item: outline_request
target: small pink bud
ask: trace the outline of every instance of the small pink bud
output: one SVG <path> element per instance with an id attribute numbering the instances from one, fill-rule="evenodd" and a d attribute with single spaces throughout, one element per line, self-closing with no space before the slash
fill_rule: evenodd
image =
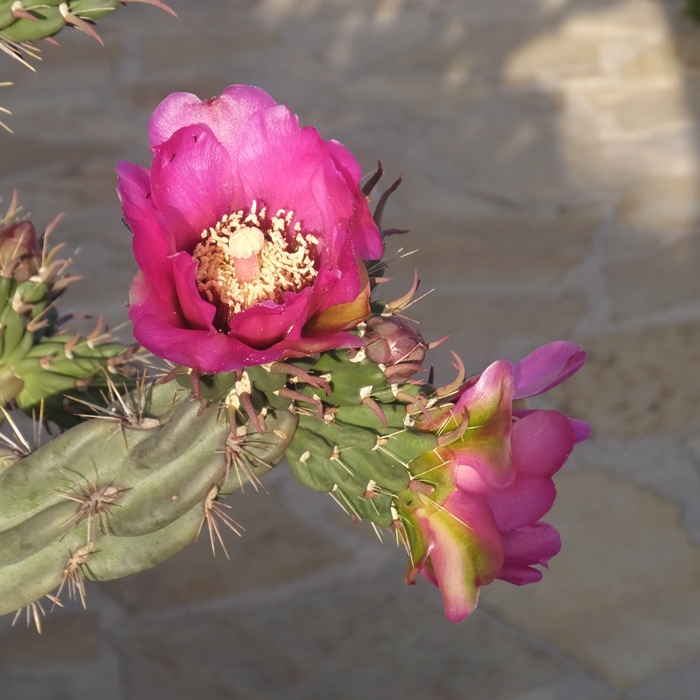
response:
<path id="1" fill-rule="evenodd" d="M 365 350 L 367 358 L 376 363 L 394 368 L 391 374 L 392 381 L 397 382 L 408 380 L 419 368 L 426 354 L 427 345 L 419 331 L 408 321 L 396 316 L 384 317 L 374 316 L 367 321 L 365 336 Z M 405 372 L 401 372 L 401 365 L 405 365 Z"/>
<path id="2" fill-rule="evenodd" d="M 41 255 L 34 227 L 30 221 L 25 220 L 13 223 L 4 228 L 0 228 L 0 274 L 6 278 L 12 278 L 20 282 L 24 282 L 37 273 L 40 265 Z"/>

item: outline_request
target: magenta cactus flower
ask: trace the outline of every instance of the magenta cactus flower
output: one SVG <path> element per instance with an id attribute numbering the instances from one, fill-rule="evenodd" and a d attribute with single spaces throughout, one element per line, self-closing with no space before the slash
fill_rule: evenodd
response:
<path id="1" fill-rule="evenodd" d="M 157 107 L 148 129 L 153 159 L 150 170 L 125 161 L 118 165 L 119 192 L 126 221 L 133 233 L 134 254 L 140 269 L 131 287 L 129 315 L 136 339 L 155 355 L 206 373 L 230 371 L 292 357 L 299 357 L 341 346 L 361 346 L 361 340 L 349 331 L 369 315 L 369 284 L 363 261 L 382 258 L 383 242 L 360 187 L 361 171 L 355 159 L 338 141 L 326 141 L 311 127 L 300 128 L 297 117 L 259 88 L 237 85 L 227 88 L 221 96 L 205 101 L 186 93 L 172 94 Z"/>
<path id="2" fill-rule="evenodd" d="M 410 559 L 406 578 L 410 584 L 420 572 L 441 590 L 447 618 L 460 622 L 475 609 L 480 588 L 497 578 L 519 585 L 540 581 L 542 570 L 562 546 L 556 529 L 540 520 L 552 507 L 556 494 L 552 476 L 562 467 L 576 443 L 588 437 L 587 425 L 551 410 L 514 409 L 513 400 L 542 393 L 565 379 L 582 366 L 586 356 L 577 346 L 562 341 L 542 347 L 516 365 L 503 361 L 494 362 L 481 375 L 466 382 L 454 402 L 435 408 L 429 420 L 419 421 L 417 428 L 434 432 L 440 437 L 438 447 L 409 464 L 413 478 L 410 489 L 399 495 L 396 506 Z"/>

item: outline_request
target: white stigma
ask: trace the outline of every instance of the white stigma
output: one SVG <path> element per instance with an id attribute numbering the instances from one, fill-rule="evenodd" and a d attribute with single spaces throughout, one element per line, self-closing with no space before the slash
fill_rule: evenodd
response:
<path id="1" fill-rule="evenodd" d="M 246 259 L 258 254 L 262 249 L 265 243 L 265 237 L 262 231 L 256 227 L 247 226 L 239 229 L 232 234 L 228 242 L 230 252 L 233 257 Z"/>
<path id="2" fill-rule="evenodd" d="M 234 315 L 266 299 L 282 305 L 287 292 L 298 292 L 312 283 L 318 273 L 315 264 L 315 253 L 320 241 L 309 232 L 302 232 L 299 222 L 292 226 L 294 211 L 278 210 L 274 216 L 268 218 L 265 206 L 258 210 L 257 202 L 253 201 L 249 213 L 239 210 L 223 216 L 217 224 L 201 232 L 201 239 L 192 254 L 197 263 L 196 279 L 198 290 L 205 300 L 216 305 L 220 331 L 227 332 L 229 322 Z"/>

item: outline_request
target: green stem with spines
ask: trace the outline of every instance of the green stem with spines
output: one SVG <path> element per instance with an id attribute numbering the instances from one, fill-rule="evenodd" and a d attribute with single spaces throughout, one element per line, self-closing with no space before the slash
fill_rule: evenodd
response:
<path id="1" fill-rule="evenodd" d="M 287 452 L 288 461 L 296 479 L 314 490 L 331 493 L 354 516 L 371 520 L 375 525 L 388 526 L 393 522 L 392 504 L 397 495 L 408 488 L 411 478 L 409 467 L 411 461 L 437 447 L 437 438 L 431 433 L 412 429 L 407 402 L 396 397 L 429 397 L 432 387 L 418 383 L 406 383 L 396 387 L 390 386 L 382 368 L 362 355 L 353 355 L 346 350 L 335 350 L 298 362 L 309 374 L 327 378 L 330 389 L 327 393 L 321 388 L 307 386 L 302 389 L 303 394 L 315 398 L 321 408 L 321 416 L 311 412 L 300 417 L 297 431 Z M 377 402 L 373 409 L 362 403 L 368 397 Z"/>
<path id="2" fill-rule="evenodd" d="M 207 502 L 212 493 L 230 493 L 270 470 L 282 458 L 296 427 L 296 417 L 288 411 L 270 409 L 266 415 L 267 431 L 260 436 L 250 421 L 243 424 L 247 432 L 236 458 L 244 461 L 244 471 L 232 467 L 226 448 L 231 437 L 228 411 L 219 400 L 204 407 L 179 383 L 152 384 L 138 397 L 145 419 L 141 423 L 93 418 L 64 433 L 26 457 L 11 462 L 0 474 L 0 615 L 26 605 L 54 591 L 65 580 L 71 559 L 79 549 L 85 560 L 76 565 L 76 575 L 103 580 L 115 578 L 146 569 L 171 555 L 194 539 L 206 515 Z M 87 506 L 100 492 L 110 496 L 103 508 L 91 511 Z M 229 392 L 220 383 L 217 394 L 222 396 Z"/>
<path id="3" fill-rule="evenodd" d="M 15 17 L 12 12 L 12 6 L 16 0 L 0 0 L 0 38 L 16 42 L 35 41 L 53 36 L 62 30 L 67 24 L 66 19 L 61 10 L 61 5 L 65 5 L 69 13 L 82 19 L 92 21 L 101 19 L 115 11 L 120 5 L 119 0 L 42 0 L 38 2 L 25 1 L 23 8 L 34 16 L 34 20 L 23 17 Z"/>

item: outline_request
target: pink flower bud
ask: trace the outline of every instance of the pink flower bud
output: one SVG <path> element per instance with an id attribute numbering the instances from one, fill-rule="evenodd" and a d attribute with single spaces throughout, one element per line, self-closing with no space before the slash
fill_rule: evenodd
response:
<path id="1" fill-rule="evenodd" d="M 30 221 L 25 220 L 13 223 L 4 228 L 0 228 L 0 274 L 6 278 L 12 278 L 19 282 L 24 282 L 37 273 L 40 265 L 41 255 L 34 227 Z"/>
<path id="2" fill-rule="evenodd" d="M 559 343 L 544 346 L 515 366 L 504 360 L 493 363 L 479 376 L 466 381 L 451 404 L 444 401 L 431 409 L 431 420 L 419 419 L 416 428 L 438 434 L 438 448 L 413 460 L 408 466 L 413 478 L 433 485 L 434 491 L 414 487 L 397 496 L 396 503 L 400 529 L 410 560 L 406 576 L 410 584 L 420 572 L 441 591 L 447 619 L 457 622 L 468 616 L 475 609 L 480 587 L 497 578 L 519 585 L 540 581 L 542 573 L 536 566 L 546 566 L 562 547 L 557 529 L 540 520 L 552 507 L 556 494 L 552 476 L 562 467 L 577 442 L 588 436 L 583 425 L 553 410 L 513 410 L 513 402 L 518 396 L 519 385 L 527 385 L 529 395 L 543 392 L 569 376 L 581 366 L 584 355 L 576 345 Z"/>
<path id="3" fill-rule="evenodd" d="M 419 370 L 426 354 L 427 346 L 421 334 L 415 326 L 406 320 L 396 316 L 383 317 L 375 316 L 367 320 L 366 331 L 364 336 L 366 357 L 372 361 L 392 369 L 389 374 L 393 382 L 407 381 Z"/>

